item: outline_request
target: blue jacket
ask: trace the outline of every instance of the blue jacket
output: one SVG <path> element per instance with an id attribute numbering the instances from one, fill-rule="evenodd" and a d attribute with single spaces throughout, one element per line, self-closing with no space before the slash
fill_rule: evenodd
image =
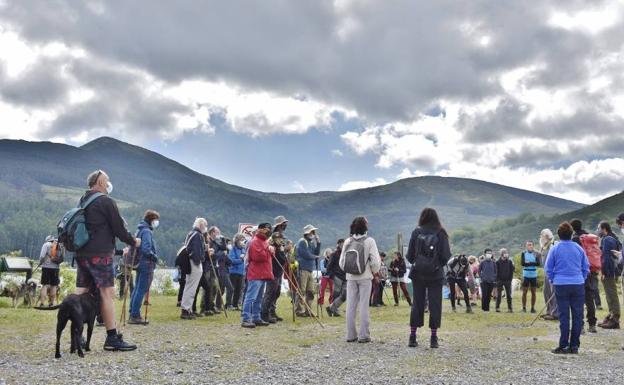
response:
<path id="1" fill-rule="evenodd" d="M 304 238 L 299 240 L 296 249 L 296 258 L 299 264 L 299 269 L 311 272 L 316 270 L 316 262 L 319 255 L 320 254 L 321 244 L 314 241 L 310 241 Z"/>
<path id="2" fill-rule="evenodd" d="M 602 264 L 602 272 L 605 277 L 614 278 L 616 277 L 616 267 L 612 255 L 611 250 L 618 250 L 618 241 L 614 237 L 607 235 L 602 238 L 601 243 L 602 256 L 601 260 Z"/>
<path id="3" fill-rule="evenodd" d="M 482 282 L 492 283 L 496 282 L 497 274 L 497 269 L 496 262 L 491 258 L 487 258 L 481 262 L 479 266 L 479 275 Z"/>
<path id="4" fill-rule="evenodd" d="M 580 246 L 571 240 L 562 240 L 551 248 L 548 254 L 545 268 L 545 272 L 550 282 L 554 285 L 583 285 L 589 273 L 589 263 L 586 254 Z"/>
<path id="5" fill-rule="evenodd" d="M 141 239 L 141 245 L 139 249 L 140 259 L 145 258 L 152 261 L 156 262 L 158 258 L 156 244 L 153 238 L 153 228 L 145 221 L 141 221 L 138 226 L 138 235 L 137 237 Z"/>
<path id="6" fill-rule="evenodd" d="M 244 275 L 244 261 L 241 257 L 245 252 L 245 248 L 238 248 L 234 246 L 229 253 L 228 258 L 232 264 L 229 268 L 229 273 L 231 274 Z"/>

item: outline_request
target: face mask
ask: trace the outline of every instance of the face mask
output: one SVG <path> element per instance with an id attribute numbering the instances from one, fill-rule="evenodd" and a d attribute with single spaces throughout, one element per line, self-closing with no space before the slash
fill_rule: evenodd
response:
<path id="1" fill-rule="evenodd" d="M 487 253 L 486 256 L 488 258 L 492 258 L 492 254 L 491 253 Z"/>
<path id="2" fill-rule="evenodd" d="M 623 235 L 624 233 L 624 227 L 620 229 Z"/>
<path id="3" fill-rule="evenodd" d="M 158 227 L 159 225 L 159 220 L 153 220 L 152 223 L 152 228 L 154 228 L 154 229 Z"/>
<path id="4" fill-rule="evenodd" d="M 230 244 L 227 245 L 227 250 L 230 251 L 232 250 L 232 245 Z"/>
<path id="5" fill-rule="evenodd" d="M 109 182 L 111 181 L 107 182 L 107 185 L 106 190 L 108 195 L 110 195 L 111 194 L 113 190 L 113 186 L 111 182 Z"/>
<path id="6" fill-rule="evenodd" d="M 508 255 L 507 254 L 503 254 L 502 257 L 504 259 L 508 259 Z"/>

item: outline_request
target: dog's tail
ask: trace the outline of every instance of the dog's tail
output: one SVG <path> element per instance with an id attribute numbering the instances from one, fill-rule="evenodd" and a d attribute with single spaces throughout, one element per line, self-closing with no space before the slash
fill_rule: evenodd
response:
<path id="1" fill-rule="evenodd" d="M 60 308 L 60 303 L 59 305 L 51 306 L 45 306 L 33 307 L 33 309 L 40 310 L 45 310 L 43 311 L 51 310 L 55 310 Z"/>

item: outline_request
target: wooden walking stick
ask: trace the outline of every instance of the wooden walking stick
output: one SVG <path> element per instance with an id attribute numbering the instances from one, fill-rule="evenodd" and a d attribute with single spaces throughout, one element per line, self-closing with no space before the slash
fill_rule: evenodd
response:
<path id="1" fill-rule="evenodd" d="M 314 315 L 311 308 L 310 308 L 298 287 L 293 285 L 292 279 L 287 274 L 286 276 L 287 278 L 290 286 L 295 288 L 297 294 L 304 304 L 309 313 L 313 315 L 313 317 L 322 328 L 324 328 L 324 326 L 322 322 L 318 319 L 318 316 Z M 272 257 L 277 260 L 274 254 Z"/>
<path id="2" fill-rule="evenodd" d="M 533 325 L 541 315 L 547 307 L 548 305 L 555 296 L 555 295 L 554 291 L 553 293 L 542 309 L 537 315 L 533 321 L 531 322 L 530 327 L 533 326 Z"/>
<path id="3" fill-rule="evenodd" d="M 220 283 L 219 278 L 216 272 L 215 265 L 214 267 L 214 262 L 211 262 L 211 266 L 213 274 L 215 274 L 216 279 L 217 283 L 217 288 L 219 295 L 220 295 L 222 304 L 223 304 L 223 294 L 220 287 Z M 223 312 L 226 319 L 228 318 L 226 307 L 227 306 L 223 306 Z"/>

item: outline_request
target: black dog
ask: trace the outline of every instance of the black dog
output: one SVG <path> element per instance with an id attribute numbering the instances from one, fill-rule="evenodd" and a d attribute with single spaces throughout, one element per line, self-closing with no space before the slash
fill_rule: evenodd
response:
<path id="1" fill-rule="evenodd" d="M 85 357 L 82 348 L 82 335 L 85 322 L 87 325 L 87 336 L 86 343 L 84 347 L 84 351 L 90 351 L 90 343 L 95 321 L 99 306 L 98 298 L 89 292 L 81 295 L 73 294 L 66 297 L 60 305 L 48 308 L 43 308 L 40 310 L 48 310 L 59 309 L 57 317 L 56 340 L 56 347 L 55 358 L 61 358 L 60 349 L 60 339 L 67 322 L 71 320 L 71 345 L 70 354 L 77 352 L 79 357 Z"/>

